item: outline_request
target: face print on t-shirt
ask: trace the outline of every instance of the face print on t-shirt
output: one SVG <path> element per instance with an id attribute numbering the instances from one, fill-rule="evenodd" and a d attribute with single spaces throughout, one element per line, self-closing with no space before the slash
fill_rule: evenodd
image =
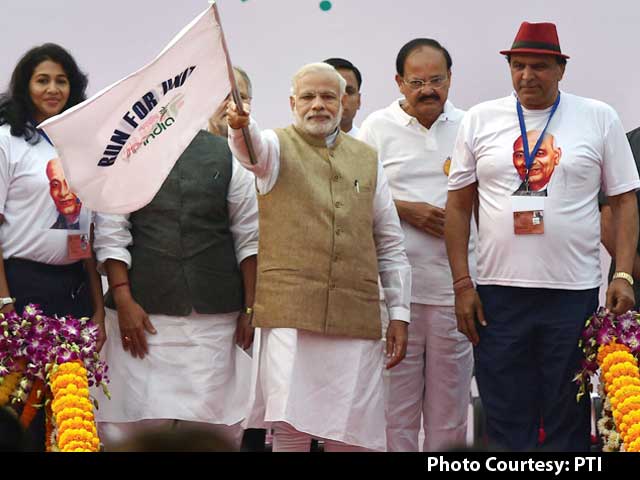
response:
<path id="1" fill-rule="evenodd" d="M 65 176 L 61 162 L 58 158 L 54 158 L 47 163 L 46 172 L 49 182 L 49 188 L 50 194 L 58 214 L 58 219 L 48 228 L 53 229 L 80 230 L 80 215 L 82 207 L 82 203 L 75 193 L 70 190 Z"/>
<path id="2" fill-rule="evenodd" d="M 556 145 L 554 135 L 547 132 L 534 159 L 533 163 L 529 171 L 529 190 L 530 194 L 540 196 L 547 196 L 547 187 L 557 165 L 559 164 L 562 154 L 561 148 Z M 526 190 L 525 184 L 526 174 L 526 162 L 524 151 L 522 136 L 519 136 L 513 144 L 513 163 L 522 182 L 520 186 L 514 193 L 514 195 L 519 195 Z M 527 132 L 527 137 L 529 145 L 529 150 L 533 149 L 542 132 L 538 130 L 532 130 Z"/>

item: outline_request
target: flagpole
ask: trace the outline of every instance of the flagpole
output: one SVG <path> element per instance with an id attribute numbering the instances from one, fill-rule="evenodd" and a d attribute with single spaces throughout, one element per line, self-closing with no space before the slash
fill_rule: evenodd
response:
<path id="1" fill-rule="evenodd" d="M 217 2 L 214 0 L 209 1 L 212 5 L 214 14 L 216 21 L 220 28 L 222 45 L 226 60 L 228 70 L 229 80 L 231 84 L 231 93 L 239 114 L 245 114 L 243 107 L 242 99 L 239 94 L 232 64 L 228 50 L 223 28 L 222 25 L 217 7 Z M 251 164 L 255 165 L 257 162 L 256 157 L 248 127 L 242 128 L 243 139 L 244 139 Z"/>

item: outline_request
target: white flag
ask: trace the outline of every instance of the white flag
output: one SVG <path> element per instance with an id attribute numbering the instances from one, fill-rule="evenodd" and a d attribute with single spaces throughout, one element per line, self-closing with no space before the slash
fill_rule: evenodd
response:
<path id="1" fill-rule="evenodd" d="M 176 161 L 231 90 L 226 52 L 221 29 L 212 6 L 200 15 L 177 35 L 153 62 L 62 114 L 40 124 L 57 149 L 70 187 L 91 210 L 107 213 L 128 213 L 139 209 L 151 201 L 172 169 Z"/>

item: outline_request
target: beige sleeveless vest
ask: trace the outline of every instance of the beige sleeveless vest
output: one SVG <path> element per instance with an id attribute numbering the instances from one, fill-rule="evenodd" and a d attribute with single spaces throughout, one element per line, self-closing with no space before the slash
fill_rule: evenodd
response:
<path id="1" fill-rule="evenodd" d="M 260 230 L 257 285 L 253 324 L 259 327 L 301 329 L 324 334 L 369 339 L 380 339 L 381 329 L 377 280 L 378 274 L 377 257 L 373 234 L 373 201 L 377 180 L 377 154 L 373 149 L 341 132 L 332 148 L 327 148 L 323 140 L 316 140 L 291 126 L 276 130 L 280 145 L 280 171 L 274 187 L 267 195 L 259 195 L 259 220 Z"/>

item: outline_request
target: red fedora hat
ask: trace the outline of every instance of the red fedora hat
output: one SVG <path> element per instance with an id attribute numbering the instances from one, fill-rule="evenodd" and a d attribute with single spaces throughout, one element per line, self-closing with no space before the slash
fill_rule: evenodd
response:
<path id="1" fill-rule="evenodd" d="M 551 23 L 535 23 L 523 22 L 521 25 L 510 50 L 506 50 L 500 51 L 501 54 L 506 55 L 521 53 L 556 55 L 568 59 L 569 57 L 561 52 L 558 36 L 555 24 Z"/>

